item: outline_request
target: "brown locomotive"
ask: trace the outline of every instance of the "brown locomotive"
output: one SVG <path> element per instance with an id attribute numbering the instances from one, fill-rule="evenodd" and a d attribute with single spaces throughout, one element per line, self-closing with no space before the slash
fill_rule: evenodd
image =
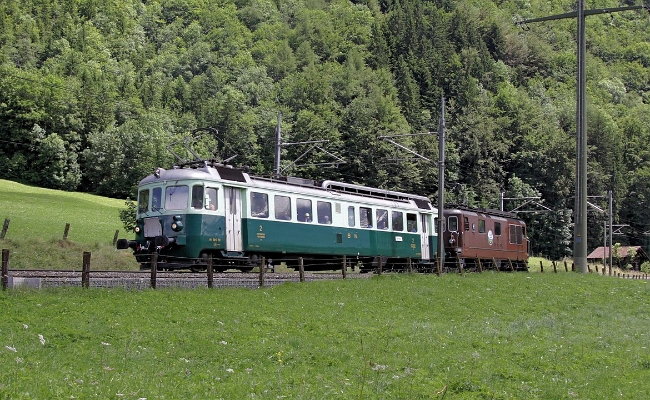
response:
<path id="1" fill-rule="evenodd" d="M 525 222 L 521 220 L 514 214 L 496 210 L 473 209 L 456 206 L 444 210 L 445 226 L 443 234 L 443 239 L 445 246 L 445 267 L 474 267 L 480 269 L 485 269 L 489 268 L 505 270 L 527 270 L 529 247 Z"/>

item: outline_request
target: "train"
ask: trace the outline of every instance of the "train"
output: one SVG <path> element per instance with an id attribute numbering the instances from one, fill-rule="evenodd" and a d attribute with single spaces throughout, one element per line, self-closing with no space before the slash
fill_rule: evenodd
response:
<path id="1" fill-rule="evenodd" d="M 154 253 L 157 268 L 163 270 L 189 269 L 195 271 L 206 270 L 210 258 L 215 270 L 220 272 L 231 269 L 247 272 L 264 262 L 264 268 L 274 269 L 275 265 L 282 264 L 289 268 L 311 270 L 332 270 L 342 268 L 343 263 L 362 272 L 374 270 L 380 265 L 387 270 L 430 272 L 445 268 L 485 268 L 527 270 L 529 247 L 525 222 L 512 214 L 494 210 L 484 210 L 455 206 L 444 209 L 444 232 L 438 233 L 438 211 L 425 196 L 329 180 L 319 182 L 295 177 L 260 177 L 223 163 L 204 160 L 179 164 L 170 169 L 159 168 L 139 182 L 136 214 L 135 239 L 118 239 L 117 249 L 131 249 L 142 269 L 150 269 Z M 438 236 L 444 242 L 445 262 L 442 266 L 437 265 Z"/>
<path id="2" fill-rule="evenodd" d="M 255 267 L 273 268 L 280 263 L 295 269 L 301 265 L 306 270 L 327 270 L 342 269 L 343 262 L 364 272 L 373 270 L 381 264 L 386 269 L 423 271 L 432 269 L 435 262 L 434 254 L 438 239 L 434 221 L 437 211 L 428 198 L 424 196 L 328 180 L 320 182 L 292 177 L 259 177 L 224 163 L 205 161 L 180 164 L 170 169 L 159 168 L 139 182 L 136 215 L 135 240 L 121 239 L 117 241 L 117 249 L 131 249 L 142 269 L 151 268 L 154 253 L 157 268 L 163 270 L 191 269 L 195 271 L 206 270 L 210 258 L 215 271 L 235 270 L 250 271 Z"/>

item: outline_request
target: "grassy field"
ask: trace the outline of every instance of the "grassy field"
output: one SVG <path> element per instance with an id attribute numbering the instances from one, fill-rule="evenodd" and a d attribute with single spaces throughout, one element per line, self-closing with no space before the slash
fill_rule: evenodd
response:
<path id="1" fill-rule="evenodd" d="M 121 231 L 121 237 L 133 237 L 133 233 L 126 233 L 119 218 L 119 210 L 125 207 L 124 201 L 82 193 L 66 192 L 32 187 L 0 179 L 0 219 L 0 224 L 7 218 L 11 220 L 5 239 L 0 242 L 0 247 L 11 250 L 11 268 L 19 269 L 28 268 L 44 268 L 67 269 L 81 267 L 83 251 L 92 251 L 92 265 L 97 269 L 136 269 L 137 265 L 129 251 L 117 251 L 112 245 L 116 229 Z M 67 240 L 63 240 L 66 223 L 70 224 Z"/>
<path id="2" fill-rule="evenodd" d="M 605 277 L 595 274 L 485 273 L 481 274 L 430 276 L 401 274 L 375 277 L 369 280 L 347 280 L 294 283 L 262 289 L 124 291 L 103 289 L 15 290 L 0 293 L 3 316 L 0 323 L 0 399 L 94 398 L 145 399 L 325 399 L 642 399 L 650 395 L 649 288 L 646 281 Z"/>

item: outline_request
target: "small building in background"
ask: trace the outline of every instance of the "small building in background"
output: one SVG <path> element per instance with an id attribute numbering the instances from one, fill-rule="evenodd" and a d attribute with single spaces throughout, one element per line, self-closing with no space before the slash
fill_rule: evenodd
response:
<path id="1" fill-rule="evenodd" d="M 623 267 L 627 265 L 632 265 L 632 269 L 636 270 L 640 270 L 641 264 L 647 261 L 650 261 L 650 258 L 642 246 L 620 246 L 618 249 L 618 259 L 613 246 L 612 249 L 612 258 L 614 266 L 619 267 Z M 597 248 L 587 256 L 587 263 L 602 263 L 604 258 L 606 265 L 609 261 L 609 247 L 604 247 L 602 246 Z"/>

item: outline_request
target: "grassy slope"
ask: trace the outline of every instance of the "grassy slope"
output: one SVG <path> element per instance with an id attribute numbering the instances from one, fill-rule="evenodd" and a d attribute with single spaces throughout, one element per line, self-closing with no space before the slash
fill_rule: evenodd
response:
<path id="1" fill-rule="evenodd" d="M 0 179 L 0 219 L 10 218 L 10 223 L 5 240 L 0 242 L 0 246 L 12 250 L 12 268 L 38 268 L 51 267 L 68 269 L 81 263 L 83 250 L 94 252 L 94 264 L 97 269 L 106 269 L 115 267 L 121 269 L 134 267 L 135 263 L 130 258 L 130 253 L 112 251 L 112 243 L 116 229 L 121 231 L 121 237 L 131 237 L 132 233 L 125 233 L 119 217 L 119 210 L 125 207 L 123 200 L 112 199 L 84 193 L 68 192 L 32 187 Z M 67 242 L 62 241 L 66 223 L 70 224 Z"/>
<path id="2" fill-rule="evenodd" d="M 612 278 L 593 274 L 484 273 L 462 276 L 447 273 L 441 277 L 403 274 L 363 280 L 329 281 L 290 284 L 264 289 L 123 291 L 70 289 L 39 291 L 10 291 L 0 293 L 3 316 L 0 322 L 0 398 L 98 398 L 241 399 L 245 398 L 340 399 L 641 399 L 650 395 L 650 357 L 647 353 L 650 288 L 647 281 Z"/>

